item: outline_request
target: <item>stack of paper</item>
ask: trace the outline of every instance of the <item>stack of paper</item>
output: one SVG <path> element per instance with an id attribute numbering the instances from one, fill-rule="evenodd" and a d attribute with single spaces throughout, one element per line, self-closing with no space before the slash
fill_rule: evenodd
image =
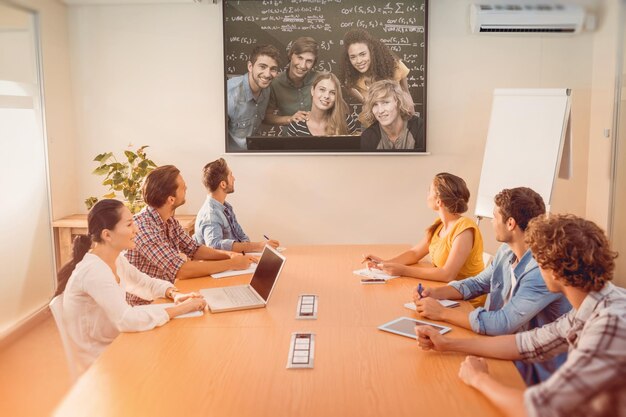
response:
<path id="1" fill-rule="evenodd" d="M 399 277 L 398 275 L 390 275 L 386 273 L 381 270 L 364 268 L 364 269 L 357 270 L 353 271 L 354 274 L 360 276 L 368 278 L 378 279 L 382 279 L 387 280 Z"/>
<path id="2" fill-rule="evenodd" d="M 228 270 L 223 272 L 211 274 L 212 277 L 217 279 L 235 276 L 253 273 L 256 269 L 257 265 L 256 263 L 252 263 L 249 268 L 242 270 Z"/>
<path id="3" fill-rule="evenodd" d="M 175 306 L 175 303 L 161 303 L 159 304 L 154 304 L 142 305 L 133 307 L 145 310 L 163 310 L 167 308 Z M 194 311 L 181 315 L 175 317 L 176 319 L 180 318 L 199 317 L 203 315 L 203 311 Z"/>

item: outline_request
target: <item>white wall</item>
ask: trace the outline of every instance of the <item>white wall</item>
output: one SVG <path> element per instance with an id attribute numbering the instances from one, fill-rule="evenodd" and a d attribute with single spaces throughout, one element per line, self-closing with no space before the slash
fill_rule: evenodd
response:
<path id="1" fill-rule="evenodd" d="M 574 139 L 574 179 L 557 183 L 552 208 L 585 215 L 586 177 L 593 35 L 559 36 L 470 35 L 468 17 L 469 1 L 439 0 L 430 2 L 428 82 L 428 156 L 228 156 L 228 160 L 237 178 L 236 192 L 231 199 L 240 220 L 254 240 L 264 233 L 283 240 L 286 245 L 313 243 L 360 243 L 415 242 L 433 218 L 424 201 L 430 180 L 438 171 L 450 171 L 465 178 L 474 194 L 477 189 L 490 112 L 492 89 L 502 87 L 573 87 Z M 159 164 L 173 163 L 181 169 L 189 187 L 187 204 L 180 209 L 182 213 L 195 213 L 205 197 L 199 178 L 202 165 L 222 155 L 224 130 L 221 5 L 181 5 L 95 6 L 74 6 L 69 13 L 74 99 L 77 106 L 78 136 L 76 159 L 78 186 L 73 202 L 83 211 L 82 200 L 89 195 L 104 193 L 98 178 L 89 174 L 95 165 L 90 161 L 98 152 L 118 150 L 129 144 L 150 144 L 149 154 Z M 498 245 L 487 242 L 492 251 Z M 491 228 L 482 226 L 488 236 Z"/>
<path id="2" fill-rule="evenodd" d="M 589 166 L 586 211 L 587 218 L 595 222 L 605 229 L 607 228 L 609 212 L 609 193 L 611 181 L 611 149 L 613 138 L 613 132 L 608 137 L 604 135 L 605 128 L 612 132 L 615 104 L 616 70 L 618 46 L 618 26 L 625 24 L 620 19 L 621 15 L 618 11 L 620 0 L 609 0 L 604 3 L 604 7 L 599 15 L 601 25 L 594 38 L 592 61 L 593 65 L 592 78 L 593 90 L 591 98 L 591 119 L 589 137 Z"/>
<path id="3" fill-rule="evenodd" d="M 626 25 L 626 3 L 622 2 L 622 6 L 621 11 L 615 13 L 616 19 L 621 15 L 621 38 L 618 42 L 618 49 L 621 53 L 621 66 L 619 74 L 621 74 L 621 83 L 617 99 L 620 107 L 616 125 L 618 129 L 614 134 L 617 141 L 616 152 L 616 169 L 613 188 L 613 210 L 614 210 L 611 234 L 613 249 L 619 252 L 621 256 L 616 259 L 615 282 L 626 288 L 626 183 L 626 31 L 624 26 Z"/>

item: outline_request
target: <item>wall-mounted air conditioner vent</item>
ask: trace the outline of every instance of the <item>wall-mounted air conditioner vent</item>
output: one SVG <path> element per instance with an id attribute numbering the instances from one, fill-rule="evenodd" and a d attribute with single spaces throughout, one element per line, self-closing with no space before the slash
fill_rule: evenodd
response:
<path id="1" fill-rule="evenodd" d="M 472 4 L 470 10 L 470 24 L 473 33 L 556 33 L 577 33 L 584 29 L 586 15 L 585 10 L 579 5 L 550 4 Z"/>

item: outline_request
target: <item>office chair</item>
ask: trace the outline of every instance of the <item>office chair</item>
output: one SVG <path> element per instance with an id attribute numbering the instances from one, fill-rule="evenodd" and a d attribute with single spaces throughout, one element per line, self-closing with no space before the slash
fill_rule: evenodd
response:
<path id="1" fill-rule="evenodd" d="M 63 322 L 63 294 L 60 294 L 52 299 L 49 305 L 51 311 L 58 329 L 64 349 L 70 373 L 70 377 L 73 382 L 78 378 L 78 373 L 71 344 Z"/>

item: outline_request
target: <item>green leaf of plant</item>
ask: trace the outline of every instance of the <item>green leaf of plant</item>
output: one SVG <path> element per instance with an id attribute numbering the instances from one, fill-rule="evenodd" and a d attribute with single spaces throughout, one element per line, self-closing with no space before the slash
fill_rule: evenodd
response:
<path id="1" fill-rule="evenodd" d="M 97 167 L 92 173 L 92 174 L 97 175 L 105 175 L 109 173 L 109 167 L 105 165 L 104 165 Z"/>
<path id="2" fill-rule="evenodd" d="M 124 153 L 126 157 L 129 162 L 130 163 L 131 163 L 137 158 L 137 154 L 134 153 L 134 152 L 126 150 Z"/>
<path id="3" fill-rule="evenodd" d="M 98 202 L 98 198 L 93 196 L 92 197 L 88 197 L 84 202 L 88 210 L 89 210 Z"/>
<path id="4" fill-rule="evenodd" d="M 124 154 L 128 162 L 119 162 L 113 153 L 109 152 L 99 154 L 93 159 L 101 165 L 94 170 L 92 174 L 104 176 L 103 186 L 108 187 L 110 191 L 104 198 L 116 198 L 116 191 L 121 192 L 127 202 L 126 204 L 133 214 L 139 212 L 145 205 L 142 199 L 141 192 L 141 187 L 146 176 L 158 166 L 152 160 L 148 159 L 145 150 L 149 145 L 140 146 L 134 153 L 132 150 L 125 150 Z M 85 204 L 90 208 L 99 200 L 95 197 L 91 197 L 85 200 Z"/>
<path id="5" fill-rule="evenodd" d="M 107 153 L 102 153 L 98 155 L 94 158 L 94 161 L 104 163 L 110 159 L 112 156 L 113 158 L 113 153 L 111 152 L 105 152 Z"/>
<path id="6" fill-rule="evenodd" d="M 100 153 L 102 154 L 98 154 L 93 160 L 94 161 L 101 162 L 103 158 L 108 154 L 105 153 Z"/>

